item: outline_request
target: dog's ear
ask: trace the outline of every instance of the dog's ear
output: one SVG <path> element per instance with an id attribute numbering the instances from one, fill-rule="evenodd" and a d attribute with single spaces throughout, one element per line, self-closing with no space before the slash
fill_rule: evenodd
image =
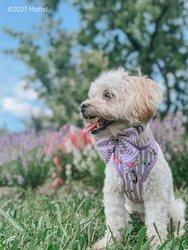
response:
<path id="1" fill-rule="evenodd" d="M 127 114 L 130 122 L 135 123 L 146 123 L 150 120 L 152 119 L 155 114 L 159 104 L 162 102 L 162 93 L 160 87 L 153 81 L 152 80 L 142 76 L 138 76 L 140 77 L 130 77 L 132 78 L 131 83 L 131 87 L 132 91 L 130 93 L 130 102 L 127 108 Z"/>

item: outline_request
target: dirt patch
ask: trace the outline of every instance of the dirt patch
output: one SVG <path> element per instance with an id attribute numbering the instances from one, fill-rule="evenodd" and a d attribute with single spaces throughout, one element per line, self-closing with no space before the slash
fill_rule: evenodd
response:
<path id="1" fill-rule="evenodd" d="M 16 194 L 17 193 L 17 189 L 14 187 L 0 187 L 0 198 L 4 196 L 6 196 L 11 195 L 11 196 Z"/>
<path id="2" fill-rule="evenodd" d="M 44 185 L 38 186 L 38 187 L 36 191 L 37 194 L 42 194 L 49 195 L 54 194 L 56 190 L 52 187 L 52 185 L 51 181 L 48 181 L 43 184 Z"/>

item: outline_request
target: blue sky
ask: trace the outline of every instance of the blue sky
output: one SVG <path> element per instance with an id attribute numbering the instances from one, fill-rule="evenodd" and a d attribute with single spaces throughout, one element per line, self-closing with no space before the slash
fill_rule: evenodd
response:
<path id="1" fill-rule="evenodd" d="M 29 9 L 29 6 L 40 7 L 40 4 L 31 4 L 24 0 L 5 0 L 0 2 L 0 60 L 1 64 L 0 71 L 0 128 L 6 128 L 12 132 L 22 131 L 25 127 L 24 122 L 29 118 L 31 114 L 40 115 L 41 112 L 48 114 L 51 113 L 37 97 L 37 93 L 33 90 L 24 90 L 25 81 L 22 78 L 28 73 L 28 69 L 22 62 L 15 59 L 14 57 L 5 55 L 1 50 L 8 48 L 15 48 L 17 44 L 15 40 L 11 38 L 2 32 L 2 27 L 8 27 L 18 31 L 32 31 L 33 27 L 39 23 L 43 13 L 37 12 L 31 12 L 27 11 L 26 13 L 20 12 L 9 12 L 9 6 L 16 10 L 15 6 L 21 7 L 25 6 Z M 79 17 L 77 12 L 72 7 L 64 3 L 61 5 L 57 15 L 63 17 L 63 27 L 70 31 L 75 31 L 79 29 Z"/>

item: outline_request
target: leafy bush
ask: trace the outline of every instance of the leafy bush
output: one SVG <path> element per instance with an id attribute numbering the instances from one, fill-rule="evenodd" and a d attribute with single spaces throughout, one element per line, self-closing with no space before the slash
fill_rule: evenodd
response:
<path id="1" fill-rule="evenodd" d="M 185 154 L 180 155 L 178 154 L 173 155 L 171 160 L 170 161 L 170 166 L 172 170 L 174 181 L 175 186 L 179 188 L 179 187 L 184 186 L 182 187 L 187 187 L 188 175 L 188 153 L 186 150 Z"/>
<path id="2" fill-rule="evenodd" d="M 54 180 L 54 186 L 58 186 L 60 183 L 59 178 L 65 182 L 69 182 L 73 179 L 82 179 L 84 178 L 87 182 L 87 177 L 91 183 L 100 186 L 104 175 L 104 164 L 99 158 L 95 149 L 94 151 L 92 138 L 81 130 L 73 126 L 64 126 L 60 131 L 49 134 L 46 141 L 45 152 L 49 158 L 53 158 L 53 166 L 51 169 L 51 175 Z"/>

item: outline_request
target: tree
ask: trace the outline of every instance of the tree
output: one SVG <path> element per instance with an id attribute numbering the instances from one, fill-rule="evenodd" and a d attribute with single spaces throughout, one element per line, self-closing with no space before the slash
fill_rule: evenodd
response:
<path id="1" fill-rule="evenodd" d="M 182 108 L 188 115 L 188 59 L 187 61 L 188 41 L 187 37 L 188 31 L 188 1 L 184 0 L 161 0 L 157 1 L 153 0 L 137 0 L 133 2 L 132 0 L 102 1 L 74 0 L 74 4 L 81 15 L 81 19 L 83 24 L 78 36 L 79 43 L 92 49 L 101 50 L 109 57 L 109 67 L 111 68 L 119 66 L 123 66 L 132 72 L 139 67 L 143 73 L 163 83 L 165 87 L 165 96 L 164 100 L 166 105 L 165 110 L 167 112 L 171 106 L 173 109 Z"/>
<path id="2" fill-rule="evenodd" d="M 106 69 L 121 67 L 125 67 L 128 71 L 133 72 L 139 68 L 143 73 L 163 83 L 165 87 L 165 106 L 163 112 L 167 112 L 171 108 L 175 111 L 178 107 L 188 114 L 188 91 L 187 72 L 188 64 L 187 55 L 188 43 L 185 34 L 188 30 L 187 23 L 187 17 L 188 5 L 186 0 L 157 0 L 135 0 L 137 1 L 127 0 L 108 1 L 102 0 L 73 0 L 72 4 L 79 12 L 81 20 L 80 32 L 72 33 L 66 31 L 62 27 L 61 21 L 56 19 L 54 13 L 57 11 L 61 1 L 52 0 L 49 14 L 44 17 L 41 24 L 35 32 L 26 34 L 15 32 L 6 28 L 7 33 L 19 41 L 19 47 L 15 50 L 9 50 L 5 51 L 15 55 L 21 60 L 25 62 L 31 70 L 27 76 L 28 86 L 34 87 L 38 90 L 40 97 L 44 99 L 53 112 L 52 122 L 56 122 L 59 126 L 68 121 L 79 124 L 79 111 L 78 107 L 81 101 L 86 97 L 90 82 L 102 71 Z"/>

